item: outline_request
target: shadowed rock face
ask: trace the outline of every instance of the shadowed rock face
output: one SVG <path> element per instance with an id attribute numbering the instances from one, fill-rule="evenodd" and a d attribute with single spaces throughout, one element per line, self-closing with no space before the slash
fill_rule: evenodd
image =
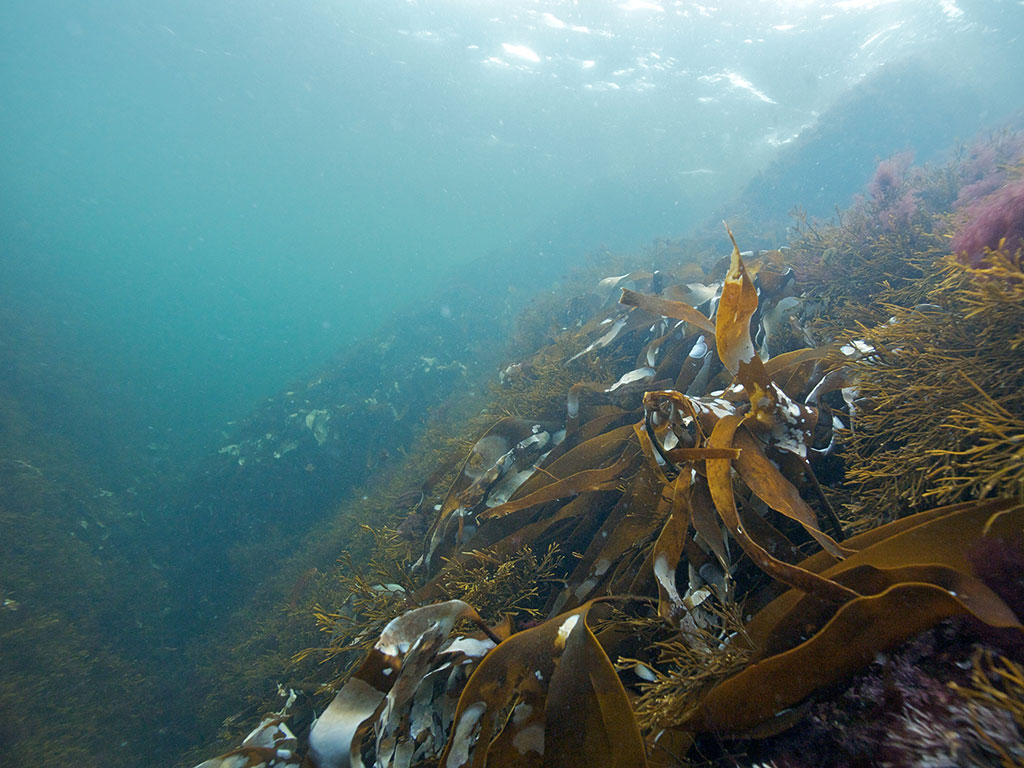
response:
<path id="1" fill-rule="evenodd" d="M 244 420 L 224 427 L 222 445 L 204 459 L 176 504 L 167 509 L 160 524 L 178 529 L 176 544 L 186 541 L 187 547 L 171 546 L 162 556 L 187 598 L 179 629 L 184 637 L 201 630 L 204 619 L 244 598 L 290 551 L 348 492 L 409 448 L 432 408 L 446 400 L 471 399 L 485 376 L 495 370 L 511 321 L 511 308 L 483 301 L 481 294 L 469 291 L 479 276 L 461 276 L 428 308 L 401 314 L 379 333 L 348 348 L 320 370 L 264 401 Z"/>

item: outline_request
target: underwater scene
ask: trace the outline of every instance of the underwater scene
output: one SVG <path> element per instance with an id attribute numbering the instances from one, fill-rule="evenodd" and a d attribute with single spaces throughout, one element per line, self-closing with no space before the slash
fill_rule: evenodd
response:
<path id="1" fill-rule="evenodd" d="M 1024 4 L 1018 0 L 493 0 L 36 0 L 3 8 L 0 43 L 0 768 L 646 768 L 1024 767 Z"/>

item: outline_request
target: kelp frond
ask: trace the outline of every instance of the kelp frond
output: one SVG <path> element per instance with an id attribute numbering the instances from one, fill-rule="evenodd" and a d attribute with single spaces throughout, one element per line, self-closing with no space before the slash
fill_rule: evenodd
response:
<path id="1" fill-rule="evenodd" d="M 709 599 L 702 606 L 709 620 L 702 627 L 694 624 L 671 639 L 656 642 L 657 664 L 649 667 L 655 679 L 639 686 L 643 692 L 635 704 L 636 716 L 643 732 L 649 736 L 663 729 L 677 727 L 692 715 L 702 696 L 716 684 L 745 668 L 755 652 L 745 629 L 741 606 L 734 603 L 723 604 Z"/>
<path id="2" fill-rule="evenodd" d="M 850 441 L 848 481 L 855 490 L 860 510 L 871 510 L 876 520 L 891 519 L 926 502 L 936 504 L 995 494 L 1024 498 L 1024 377 L 1018 353 L 1024 338 L 1024 278 L 1020 265 L 1004 254 L 997 254 L 991 267 L 977 270 L 946 258 L 935 266 L 936 286 L 929 294 L 926 303 L 911 307 L 889 306 L 893 319 L 872 329 L 862 328 L 861 338 L 877 352 L 857 365 L 859 407 Z"/>
<path id="3" fill-rule="evenodd" d="M 495 550 L 471 551 L 458 558 L 445 559 L 445 565 L 438 578 L 441 593 L 460 599 L 474 606 L 485 620 L 494 623 L 507 615 L 521 620 L 539 618 L 553 586 L 562 584 L 559 578 L 561 559 L 556 545 L 552 544 L 540 555 L 528 546 L 509 554 L 502 554 Z"/>
<path id="4" fill-rule="evenodd" d="M 414 583 L 392 534 L 375 534 L 375 556 L 362 571 L 347 560 L 342 609 L 317 613 L 322 630 L 332 634 L 327 657 L 361 649 L 365 659 L 325 714 L 351 723 L 355 740 L 382 750 L 392 732 L 415 754 L 428 748 L 446 764 L 482 766 L 489 755 L 506 762 L 534 754 L 549 764 L 579 765 L 580 756 L 617 753 L 618 766 L 645 766 L 641 731 L 648 732 L 647 746 L 683 758 L 691 733 L 745 733 L 787 726 L 799 704 L 861 668 L 865 660 L 948 617 L 967 614 L 995 629 L 1022 630 L 1011 609 L 963 568 L 965 547 L 1018 526 L 1021 514 L 1006 500 L 978 502 L 929 511 L 845 540 L 838 524 L 830 537 L 818 522 L 828 510 L 819 491 L 815 508 L 800 493 L 814 491 L 812 462 L 832 451 L 836 410 L 853 420 L 852 462 L 890 450 L 892 441 L 928 441 L 913 448 L 918 473 L 887 474 L 919 501 L 929 489 L 958 483 L 955 454 L 939 456 L 955 418 L 978 418 L 977 397 L 987 407 L 989 431 L 1021 411 L 1016 392 L 993 394 L 996 369 L 979 370 L 967 354 L 990 330 L 971 326 L 984 307 L 966 321 L 958 303 L 972 277 L 951 263 L 928 272 L 934 303 L 903 310 L 906 289 L 882 287 L 872 306 L 897 318 L 876 328 L 863 327 L 845 343 L 765 353 L 772 310 L 787 300 L 790 281 L 770 253 L 747 267 L 735 241 L 724 282 L 678 289 L 676 296 L 719 299 L 708 317 L 680 299 L 626 291 L 626 308 L 588 326 L 589 343 L 573 360 L 605 354 L 640 366 L 613 383 L 572 384 L 567 399 L 544 394 L 548 407 L 567 405 L 567 422 L 501 417 L 471 445 L 440 503 Z M 459 618 L 471 611 L 478 625 L 517 617 L 518 630 L 489 652 L 470 638 L 446 640 Z M 645 681 L 634 700 L 623 688 L 609 655 Z M 446 647 L 482 651 L 458 671 L 445 662 Z M 531 365 L 557 390 L 562 375 L 543 353 Z M 417 695 L 438 703 L 447 720 L 418 719 Z M 770 579 L 791 588 L 764 606 L 763 588 Z M 392 717 L 399 700 L 406 701 L 413 720 Z M 393 641 L 395 620 L 403 627 L 401 645 Z M 418 692 L 394 679 L 400 669 Z M 666 741 L 654 737 L 665 730 L 680 736 Z M 560 558 L 553 541 L 575 556 Z"/>

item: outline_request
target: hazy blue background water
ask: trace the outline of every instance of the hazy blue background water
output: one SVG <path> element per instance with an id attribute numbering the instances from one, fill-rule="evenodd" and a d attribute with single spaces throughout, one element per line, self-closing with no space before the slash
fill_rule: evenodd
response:
<path id="1" fill-rule="evenodd" d="M 458 0 L 150 1 L 37 0 L 5 3 L 0 13 L 0 271 L 4 302 L 45 330 L 51 357 L 40 366 L 86 366 L 101 383 L 97 404 L 159 447 L 206 434 L 403 307 L 420 302 L 460 264 L 486 255 L 515 253 L 517 244 L 554 231 L 552 275 L 589 248 L 640 244 L 653 237 L 678 235 L 728 197 L 844 92 L 886 62 L 916 56 L 976 91 L 990 113 L 977 115 L 979 125 L 1021 102 L 1020 3 L 988 0 L 694 3 L 663 0 L 508 2 Z"/>

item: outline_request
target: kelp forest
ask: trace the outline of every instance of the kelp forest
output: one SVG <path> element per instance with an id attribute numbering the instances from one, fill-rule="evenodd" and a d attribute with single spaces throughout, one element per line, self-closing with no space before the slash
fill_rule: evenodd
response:
<path id="1" fill-rule="evenodd" d="M 224 428 L 198 468 L 177 464 L 155 444 L 126 458 L 134 473 L 125 484 L 101 473 L 88 454 L 125 448 L 122 422 L 91 418 L 122 394 L 77 358 L 63 377 L 42 376 L 51 329 L 0 307 L 7 364 L 0 371 L 0 664 L 0 765 L 174 766 L 208 768 L 669 767 L 1024 766 L 1024 137 L 1007 129 L 922 165 L 907 153 L 880 160 L 853 204 L 825 219 L 794 210 L 783 225 L 777 218 L 784 178 L 765 172 L 736 203 L 685 239 L 656 241 L 641 253 L 596 252 L 557 285 L 529 300 L 516 294 L 515 262 L 482 263 L 447 283 L 442 306 L 400 318 Z M 808 155 L 791 155 L 793 177 L 803 178 L 834 135 L 852 136 L 841 118 L 833 135 L 824 120 Z M 505 294 L 476 289 L 506 281 Z"/>
<path id="2" fill-rule="evenodd" d="M 787 243 L 759 250 L 746 244 L 760 237 L 740 216 L 702 237 L 656 244 L 639 259 L 599 259 L 574 284 L 586 290 L 539 299 L 525 312 L 509 358 L 473 412 L 439 412 L 404 452 L 402 463 L 337 512 L 347 545 L 332 569 L 310 569 L 297 576 L 285 602 L 266 610 L 223 674 L 246 688 L 251 708 L 223 732 L 225 754 L 202 763 L 203 768 L 275 767 L 689 766 L 1024 765 L 1024 142 L 1002 133 L 932 168 L 900 155 L 881 162 L 863 195 L 827 223 L 795 215 Z"/>

